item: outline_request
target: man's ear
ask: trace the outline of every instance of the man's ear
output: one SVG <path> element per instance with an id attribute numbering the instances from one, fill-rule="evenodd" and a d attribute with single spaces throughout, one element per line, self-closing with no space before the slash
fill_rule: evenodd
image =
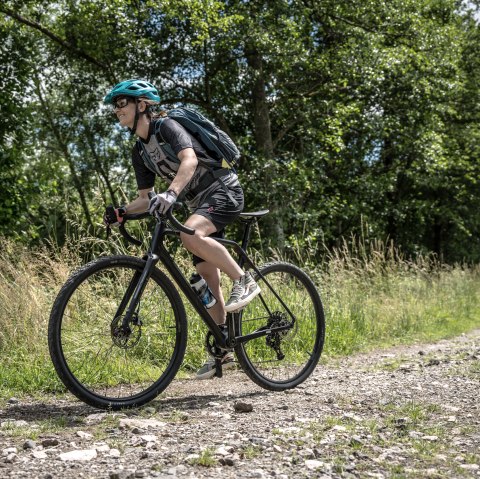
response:
<path id="1" fill-rule="evenodd" d="M 146 103 L 142 100 L 140 100 L 137 107 L 139 112 L 141 112 L 141 113 L 145 112 L 147 107 Z"/>

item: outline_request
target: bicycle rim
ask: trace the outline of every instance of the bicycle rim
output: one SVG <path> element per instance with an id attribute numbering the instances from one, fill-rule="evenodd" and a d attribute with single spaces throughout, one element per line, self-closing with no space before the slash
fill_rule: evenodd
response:
<path id="1" fill-rule="evenodd" d="M 118 333 L 125 311 L 119 315 L 118 308 L 124 298 L 128 299 L 145 264 L 143 260 L 127 257 L 110 257 L 94 261 L 74 274 L 61 290 L 52 310 L 49 328 L 49 343 L 52 359 L 60 378 L 71 392 L 85 402 L 96 407 L 115 409 L 138 406 L 154 398 L 171 382 L 183 359 L 186 343 L 186 323 L 185 312 L 180 297 L 168 278 L 158 270 L 154 271 L 143 293 L 133 320 L 130 324 L 131 333 L 127 336 Z"/>
<path id="2" fill-rule="evenodd" d="M 261 278 L 256 278 L 262 292 L 240 313 L 240 333 L 244 336 L 263 329 L 273 330 L 279 327 L 286 327 L 285 331 L 273 332 L 238 345 L 236 349 L 238 359 L 247 375 L 255 382 L 266 389 L 282 390 L 294 387 L 306 379 L 313 371 L 321 355 L 324 341 L 324 315 L 321 300 L 313 283 L 303 271 L 296 267 L 287 263 L 273 263 L 263 266 L 260 270 L 265 279 L 285 304 L 280 301 Z"/>

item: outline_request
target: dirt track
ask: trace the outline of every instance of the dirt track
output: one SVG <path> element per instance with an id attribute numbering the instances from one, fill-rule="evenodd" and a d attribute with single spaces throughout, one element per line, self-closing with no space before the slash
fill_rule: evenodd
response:
<path id="1" fill-rule="evenodd" d="M 160 398 L 141 410 L 118 414 L 102 413 L 72 399 L 26 400 L 13 399 L 0 405 L 0 478 L 148 478 L 152 477 L 245 478 L 341 477 L 346 478 L 480 478 L 480 329 L 470 334 L 432 344 L 398 348 L 355 356 L 339 361 L 321 362 L 314 374 L 304 385 L 286 393 L 271 393 L 258 388 L 240 371 L 227 371 L 224 378 L 205 381 L 187 380 L 175 381 Z M 253 405 L 253 412 L 235 412 L 234 405 L 237 401 Z"/>

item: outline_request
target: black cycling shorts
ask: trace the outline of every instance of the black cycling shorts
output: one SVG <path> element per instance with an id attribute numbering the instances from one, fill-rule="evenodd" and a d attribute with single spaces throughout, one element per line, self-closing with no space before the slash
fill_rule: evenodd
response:
<path id="1" fill-rule="evenodd" d="M 219 186 L 206 196 L 203 200 L 193 212 L 193 214 L 201 215 L 207 218 L 213 223 L 217 231 L 209 236 L 212 237 L 223 238 L 225 235 L 225 227 L 233 222 L 243 210 L 244 206 L 244 196 L 242 188 L 240 184 L 233 186 L 227 186 L 228 192 L 238 203 L 236 206 L 220 183 Z M 193 264 L 196 265 L 204 260 L 200 257 L 193 255 Z"/>

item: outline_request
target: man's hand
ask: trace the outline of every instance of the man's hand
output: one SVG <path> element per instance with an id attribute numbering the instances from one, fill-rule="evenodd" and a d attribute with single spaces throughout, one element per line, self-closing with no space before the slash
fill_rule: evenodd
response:
<path id="1" fill-rule="evenodd" d="M 177 194 L 172 190 L 167 190 L 167 191 L 157 195 L 151 198 L 149 208 L 149 213 L 153 215 L 157 211 L 162 215 L 166 213 L 169 209 L 175 202 L 177 198 Z"/>
<path id="2" fill-rule="evenodd" d="M 114 226 L 116 227 L 120 225 L 123 221 L 123 217 L 126 213 L 126 208 L 123 206 L 116 208 L 110 206 L 107 207 L 103 217 L 104 224 L 108 227 Z"/>

